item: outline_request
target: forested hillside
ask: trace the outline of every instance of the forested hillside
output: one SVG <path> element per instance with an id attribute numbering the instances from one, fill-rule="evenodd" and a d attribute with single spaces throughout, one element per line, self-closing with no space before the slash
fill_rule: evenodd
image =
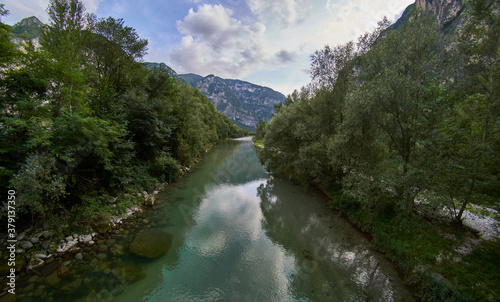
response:
<path id="1" fill-rule="evenodd" d="M 314 184 L 332 197 L 332 207 L 339 209 L 364 230 L 372 234 L 375 244 L 401 267 L 409 283 L 416 285 L 423 300 L 440 301 L 493 301 L 499 299 L 499 249 L 498 236 L 490 241 L 483 240 L 461 224 L 465 211 L 478 212 L 498 218 L 500 195 L 500 55 L 500 1 L 474 0 L 463 2 L 463 6 L 453 6 L 455 1 L 420 1 L 405 13 L 405 18 L 392 27 L 384 20 L 374 32 L 360 37 L 357 41 L 334 47 L 326 46 L 311 55 L 311 83 L 289 96 L 270 122 L 258 124 L 256 139 L 262 140 L 265 146 L 260 155 L 270 170 L 277 174 L 289 175 L 304 184 Z M 453 10 L 455 17 L 448 19 L 441 19 L 441 15 Z"/>
<path id="2" fill-rule="evenodd" d="M 172 181 L 182 172 L 181 168 L 190 166 L 211 146 L 226 138 L 242 136 L 244 132 L 216 109 L 201 92 L 186 85 L 178 85 L 165 68 L 146 68 L 141 61 L 147 50 L 147 40 L 140 38 L 134 29 L 125 25 L 123 19 L 101 18 L 86 14 L 81 1 L 51 1 L 49 8 L 50 23 L 42 32 L 39 47 L 35 47 L 29 39 L 20 48 L 11 41 L 12 35 L 10 26 L 1 23 L 0 56 L 0 99 L 1 105 L 0 122 L 0 184 L 2 193 L 12 189 L 16 190 L 16 209 L 21 218 L 29 218 L 33 224 L 49 221 L 59 227 L 62 222 L 83 226 L 109 215 L 111 211 L 118 212 L 140 201 L 137 192 L 152 191 L 159 184 Z M 1 16 L 8 14 L 7 8 L 1 5 Z"/>

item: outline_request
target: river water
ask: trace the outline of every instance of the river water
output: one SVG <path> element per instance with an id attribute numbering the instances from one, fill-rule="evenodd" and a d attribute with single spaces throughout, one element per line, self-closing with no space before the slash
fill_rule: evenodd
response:
<path id="1" fill-rule="evenodd" d="M 331 211 L 323 199 L 304 192 L 301 187 L 288 181 L 271 176 L 260 163 L 251 140 L 246 138 L 226 142 L 215 147 L 192 172 L 160 194 L 154 208 L 126 220 L 119 228 L 99 236 L 94 246 L 82 246 L 79 250 L 47 264 L 38 275 L 28 276 L 19 285 L 18 301 L 112 301 L 116 302 L 215 301 L 414 301 L 412 294 L 401 282 L 398 273 L 382 255 L 372 250 L 367 239 L 343 219 Z M 172 245 L 166 253 L 155 259 L 142 258 L 132 254 L 126 249 L 142 229 L 158 230 L 172 235 Z"/>
<path id="2" fill-rule="evenodd" d="M 288 181 L 275 178 L 269 175 L 259 161 L 250 139 L 242 139 L 225 143 L 214 148 L 196 169 L 178 185 L 160 196 L 161 201 L 156 216 L 170 221 L 162 230 L 174 236 L 172 247 L 164 256 L 145 264 L 146 278 L 126 287 L 123 293 L 112 301 L 320 301 L 413 301 L 412 295 L 401 282 L 396 271 L 381 255 L 371 250 L 369 242 L 345 221 L 328 210 L 324 201 L 303 192 L 302 188 Z"/>

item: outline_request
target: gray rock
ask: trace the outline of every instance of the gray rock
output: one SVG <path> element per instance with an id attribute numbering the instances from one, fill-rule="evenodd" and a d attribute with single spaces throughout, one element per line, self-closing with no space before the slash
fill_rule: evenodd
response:
<path id="1" fill-rule="evenodd" d="M 34 257 L 40 259 L 45 259 L 49 257 L 45 254 L 41 254 L 41 253 L 39 254 L 35 254 Z"/>
<path id="2" fill-rule="evenodd" d="M 23 232 L 19 234 L 16 238 L 17 241 L 23 240 L 26 236 L 27 235 L 26 232 Z"/>
<path id="3" fill-rule="evenodd" d="M 26 250 L 27 250 L 31 249 L 33 246 L 33 245 L 30 241 L 26 241 L 24 242 L 19 246 L 23 249 Z"/>
<path id="4" fill-rule="evenodd" d="M 30 242 L 34 244 L 39 243 L 40 242 L 39 238 L 35 237 L 31 237 L 33 238 L 30 238 Z"/>
<path id="5" fill-rule="evenodd" d="M 72 241 L 74 240 L 73 236 L 67 236 L 65 239 L 67 242 Z"/>
<path id="6" fill-rule="evenodd" d="M 90 242 L 91 240 L 92 242 L 92 237 L 89 233 L 89 235 L 86 235 L 82 237 L 81 242 L 86 243 Z"/>
<path id="7" fill-rule="evenodd" d="M 75 255 L 75 259 L 80 260 L 84 259 L 83 258 L 83 257 L 82 253 L 78 253 Z"/>

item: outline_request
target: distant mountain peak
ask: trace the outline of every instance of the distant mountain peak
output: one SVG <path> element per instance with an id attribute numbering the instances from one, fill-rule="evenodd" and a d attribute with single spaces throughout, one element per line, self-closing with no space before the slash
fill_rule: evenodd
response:
<path id="1" fill-rule="evenodd" d="M 14 27 L 17 26 L 36 26 L 43 27 L 44 25 L 36 16 L 32 16 L 23 19 L 14 25 Z"/>
<path id="2" fill-rule="evenodd" d="M 178 74 L 169 67 L 163 63 L 147 63 L 148 66 L 158 66 L 163 65 L 173 71 L 173 75 L 179 82 L 183 82 L 191 86 L 200 90 L 215 106 L 218 111 L 224 114 L 242 128 L 249 130 L 254 130 L 260 119 L 269 121 L 274 113 L 274 105 L 282 102 L 286 99 L 284 95 L 270 88 L 235 79 L 224 79 L 213 74 L 203 76 L 191 73 L 187 74 Z"/>

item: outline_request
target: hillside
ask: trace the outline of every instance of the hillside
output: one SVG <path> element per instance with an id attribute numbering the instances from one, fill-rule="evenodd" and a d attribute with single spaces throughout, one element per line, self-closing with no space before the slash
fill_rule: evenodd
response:
<path id="1" fill-rule="evenodd" d="M 205 77 L 194 74 L 181 74 L 175 76 L 181 81 L 186 83 L 195 88 L 199 89 L 203 94 L 207 95 L 212 103 L 216 106 L 217 110 L 225 115 L 241 127 L 248 129 L 254 129 L 260 119 L 269 121 L 274 111 L 274 105 L 282 102 L 286 99 L 284 95 L 270 88 L 261 86 L 240 80 L 228 79 L 224 79 L 214 75 L 209 75 Z"/>

